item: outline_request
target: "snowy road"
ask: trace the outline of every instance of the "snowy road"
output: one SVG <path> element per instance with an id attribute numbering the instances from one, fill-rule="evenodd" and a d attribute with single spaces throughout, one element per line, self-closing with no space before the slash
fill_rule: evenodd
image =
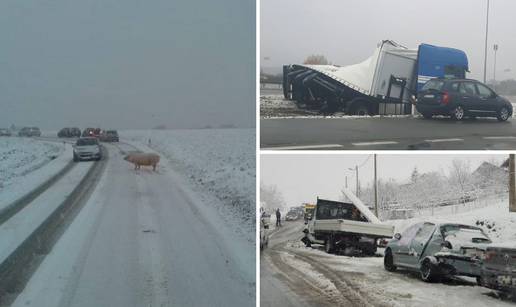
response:
<path id="1" fill-rule="evenodd" d="M 261 254 L 262 267 L 261 296 L 262 306 L 284 306 L 276 303 L 272 298 L 279 298 L 286 302 L 299 301 L 301 305 L 318 306 L 479 306 L 514 306 L 514 302 L 499 298 L 495 292 L 479 286 L 471 279 L 458 279 L 432 284 L 421 281 L 418 275 L 405 272 L 388 272 L 383 269 L 383 258 L 379 255 L 375 257 L 351 257 L 326 254 L 314 244 L 314 248 L 306 248 L 299 240 L 302 236 L 303 223 L 299 222 L 288 223 L 272 236 L 270 248 Z M 296 304 L 290 302 L 287 306 Z"/>
<path id="2" fill-rule="evenodd" d="M 122 158 L 121 151 L 135 150 L 120 143 L 118 147 L 107 145 L 109 156 L 106 169 L 97 187 L 88 202 L 39 267 L 12 306 L 254 306 L 254 268 L 242 254 L 244 244 L 226 233 L 223 226 L 216 228 L 218 217 L 202 205 L 164 160 L 157 173 L 144 169 L 136 171 Z"/>

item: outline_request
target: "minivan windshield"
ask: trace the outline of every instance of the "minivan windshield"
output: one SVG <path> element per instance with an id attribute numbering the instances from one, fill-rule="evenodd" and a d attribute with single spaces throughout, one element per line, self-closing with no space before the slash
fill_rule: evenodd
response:
<path id="1" fill-rule="evenodd" d="M 444 82 L 445 81 L 439 80 L 431 80 L 427 82 L 422 88 L 423 91 L 428 90 L 434 90 L 439 91 L 443 88 Z"/>

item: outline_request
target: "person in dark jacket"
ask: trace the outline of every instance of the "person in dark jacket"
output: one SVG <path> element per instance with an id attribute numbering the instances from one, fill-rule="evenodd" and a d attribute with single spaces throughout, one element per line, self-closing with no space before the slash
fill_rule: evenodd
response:
<path id="1" fill-rule="evenodd" d="M 280 227 L 281 225 L 281 215 L 279 207 L 276 211 L 276 227 Z"/>

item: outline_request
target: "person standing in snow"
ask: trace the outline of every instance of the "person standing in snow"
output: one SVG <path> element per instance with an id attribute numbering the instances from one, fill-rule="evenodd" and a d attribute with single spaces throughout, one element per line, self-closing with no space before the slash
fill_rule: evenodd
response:
<path id="1" fill-rule="evenodd" d="M 281 227 L 281 215 L 279 207 L 276 211 L 276 227 Z"/>

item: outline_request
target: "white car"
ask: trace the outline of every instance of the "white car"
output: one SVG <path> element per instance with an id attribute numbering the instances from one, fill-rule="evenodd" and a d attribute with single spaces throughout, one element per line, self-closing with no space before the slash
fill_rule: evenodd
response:
<path id="1" fill-rule="evenodd" d="M 94 137 L 82 137 L 84 138 L 79 138 L 76 142 L 73 147 L 73 161 L 76 162 L 83 160 L 95 160 L 99 161 L 102 157 L 102 151 L 98 139 Z"/>

